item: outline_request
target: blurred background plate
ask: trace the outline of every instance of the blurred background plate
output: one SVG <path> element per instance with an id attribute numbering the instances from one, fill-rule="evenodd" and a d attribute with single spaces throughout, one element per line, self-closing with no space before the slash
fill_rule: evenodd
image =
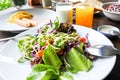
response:
<path id="1" fill-rule="evenodd" d="M 34 20 L 38 23 L 37 27 L 38 26 L 49 23 L 51 21 L 49 20 L 54 20 L 56 17 L 56 12 L 52 10 L 45 9 L 39 8 L 31 8 L 29 9 L 25 9 L 22 11 L 26 11 L 31 13 L 32 15 L 33 13 L 34 18 L 33 16 L 33 20 Z M 18 32 L 24 31 L 28 29 L 30 28 L 27 28 L 20 26 L 16 24 L 8 23 L 7 21 L 12 14 L 18 11 L 13 11 L 8 13 L 7 13 L 0 16 L 0 31 L 5 31 L 16 32 L 20 33 Z"/>

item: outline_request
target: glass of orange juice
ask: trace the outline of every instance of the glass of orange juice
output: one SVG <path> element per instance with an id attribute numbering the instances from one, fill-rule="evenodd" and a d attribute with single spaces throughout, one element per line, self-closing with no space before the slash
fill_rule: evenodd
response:
<path id="1" fill-rule="evenodd" d="M 92 28 L 93 19 L 94 9 L 93 7 L 81 5 L 81 6 L 76 7 L 76 24 L 79 25 L 85 26 L 91 28 Z"/>
<path id="2" fill-rule="evenodd" d="M 70 2 L 58 2 L 56 5 L 56 12 L 59 19 L 60 23 L 68 22 L 72 23 L 72 3 Z"/>

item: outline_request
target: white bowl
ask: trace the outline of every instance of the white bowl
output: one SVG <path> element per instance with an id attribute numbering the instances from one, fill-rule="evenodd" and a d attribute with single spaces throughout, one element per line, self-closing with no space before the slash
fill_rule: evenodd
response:
<path id="1" fill-rule="evenodd" d="M 112 20 L 116 21 L 120 21 L 120 12 L 114 12 L 106 10 L 105 8 L 109 6 L 109 5 L 116 4 L 120 4 L 120 2 L 105 2 L 107 3 L 103 3 L 101 7 L 102 7 L 103 13 L 105 16 Z"/>
<path id="2" fill-rule="evenodd" d="M 119 28 L 116 27 L 111 25 L 100 25 L 99 27 L 98 25 L 97 31 L 101 32 L 102 33 L 106 36 L 109 37 L 116 37 L 116 35 L 113 35 L 109 32 L 112 30 L 119 32 L 120 32 Z"/>

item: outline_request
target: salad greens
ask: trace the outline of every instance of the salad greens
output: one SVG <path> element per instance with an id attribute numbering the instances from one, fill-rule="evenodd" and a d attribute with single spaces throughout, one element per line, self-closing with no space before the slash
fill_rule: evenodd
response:
<path id="1" fill-rule="evenodd" d="M 4 9 L 6 9 L 12 6 L 12 0 L 0 0 L 0 11 Z"/>
<path id="2" fill-rule="evenodd" d="M 69 69 L 71 69 L 69 70 L 73 72 L 84 71 L 88 71 L 90 69 L 92 62 L 88 59 L 82 54 L 78 52 L 75 48 L 72 48 L 68 53 L 66 56 L 66 61 L 68 65 L 69 63 L 68 68 Z"/>
<path id="3" fill-rule="evenodd" d="M 59 21 L 57 17 L 56 20 L 52 23 L 50 20 L 50 25 L 46 25 L 40 28 L 37 36 L 30 36 L 23 39 L 18 42 L 18 47 L 22 53 L 22 57 L 17 61 L 22 63 L 26 61 L 26 60 L 30 61 L 30 63 L 32 67 L 32 72 L 27 76 L 26 80 L 73 80 L 74 78 L 67 72 L 76 73 L 79 71 L 89 71 L 92 67 L 92 62 L 88 56 L 86 56 L 85 48 L 88 43 L 89 45 L 88 40 L 82 41 L 80 41 L 80 38 L 73 26 L 69 23 L 59 23 Z"/>
<path id="4" fill-rule="evenodd" d="M 52 45 L 48 45 L 44 50 L 44 56 L 43 54 L 42 58 L 44 62 L 44 64 L 54 66 L 56 70 L 59 70 L 62 64 L 62 63 L 56 53 L 56 51 Z"/>
<path id="5" fill-rule="evenodd" d="M 27 80 L 47 80 L 52 79 L 52 80 L 57 78 L 59 75 L 59 71 L 52 66 L 48 65 L 40 64 L 36 64 L 38 65 L 33 66 L 32 70 L 33 68 L 33 70 L 29 76 L 28 75 Z"/>

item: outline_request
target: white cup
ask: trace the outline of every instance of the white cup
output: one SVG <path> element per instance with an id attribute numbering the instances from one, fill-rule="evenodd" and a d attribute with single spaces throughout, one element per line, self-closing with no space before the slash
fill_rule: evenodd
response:
<path id="1" fill-rule="evenodd" d="M 67 22 L 71 22 L 72 24 L 72 3 L 70 2 L 60 2 L 56 4 L 56 11 L 58 18 L 61 24 L 62 23 Z"/>

